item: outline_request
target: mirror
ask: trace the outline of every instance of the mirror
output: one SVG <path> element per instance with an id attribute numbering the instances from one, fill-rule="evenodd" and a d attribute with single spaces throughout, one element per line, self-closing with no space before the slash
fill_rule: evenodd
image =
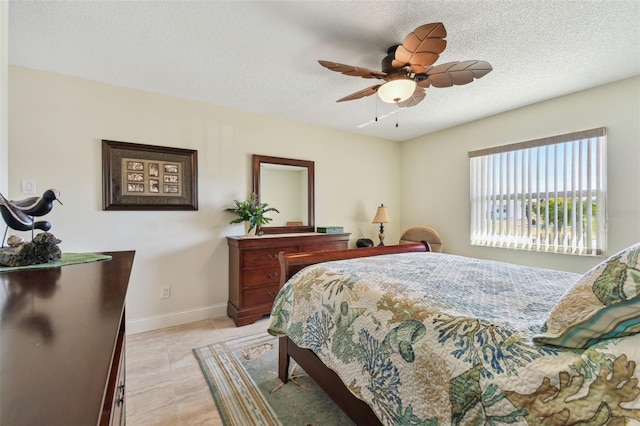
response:
<path id="1" fill-rule="evenodd" d="M 259 201 L 277 209 L 280 213 L 273 213 L 272 220 L 269 225 L 260 227 L 259 231 L 268 234 L 303 232 L 315 232 L 314 215 L 314 161 L 309 161 L 257 155 L 253 154 L 253 190 L 258 196 Z"/>

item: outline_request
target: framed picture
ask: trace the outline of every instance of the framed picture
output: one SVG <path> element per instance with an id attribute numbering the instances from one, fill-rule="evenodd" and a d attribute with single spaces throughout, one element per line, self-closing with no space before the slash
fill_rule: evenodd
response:
<path id="1" fill-rule="evenodd" d="M 103 210 L 198 210 L 197 191 L 197 151 L 193 150 L 131 143 L 106 140 L 102 140 L 103 198 Z"/>

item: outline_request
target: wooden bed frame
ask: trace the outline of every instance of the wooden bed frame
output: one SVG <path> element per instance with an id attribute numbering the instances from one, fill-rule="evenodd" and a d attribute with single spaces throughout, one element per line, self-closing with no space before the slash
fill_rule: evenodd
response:
<path id="1" fill-rule="evenodd" d="M 313 351 L 299 347 L 286 336 L 279 338 L 279 352 L 278 371 L 279 377 L 283 383 L 288 381 L 290 359 L 293 358 L 298 364 L 357 425 L 381 425 L 380 421 L 368 405 L 351 393 L 335 372 L 323 364 Z M 423 241 L 421 243 L 340 250 L 320 252 L 312 252 L 289 254 L 279 253 L 279 259 L 281 270 L 280 288 L 295 273 L 306 266 L 327 261 L 409 252 L 425 252 L 430 251 L 429 243 Z"/>

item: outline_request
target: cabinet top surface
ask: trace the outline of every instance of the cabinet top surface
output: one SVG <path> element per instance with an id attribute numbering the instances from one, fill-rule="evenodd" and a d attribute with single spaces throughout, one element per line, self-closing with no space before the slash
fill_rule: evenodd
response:
<path id="1" fill-rule="evenodd" d="M 102 400 L 119 330 L 131 268 L 133 264 L 134 251 L 104 253 L 112 256 L 111 260 L 71 265 L 56 268 L 19 270 L 0 273 L 0 305 L 2 309 L 0 341 L 0 408 L 2 425 L 57 424 L 97 424 L 102 411 Z"/>
<path id="2" fill-rule="evenodd" d="M 309 233 L 296 233 L 274 234 L 266 234 L 259 236 L 249 236 L 245 235 L 235 236 L 227 236 L 227 240 L 266 240 L 273 239 L 294 238 L 317 237 L 329 236 L 340 237 L 347 237 L 351 235 L 350 233 L 324 233 L 313 232 Z"/>

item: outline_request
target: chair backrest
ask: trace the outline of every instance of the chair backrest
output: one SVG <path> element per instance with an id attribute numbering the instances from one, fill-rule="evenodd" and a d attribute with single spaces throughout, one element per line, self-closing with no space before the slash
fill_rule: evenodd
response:
<path id="1" fill-rule="evenodd" d="M 401 235 L 399 243 L 404 244 L 426 241 L 430 246 L 432 252 L 437 252 L 439 253 L 443 251 L 443 245 L 440 237 L 437 231 L 432 228 L 424 226 L 416 226 L 406 229 Z"/>

